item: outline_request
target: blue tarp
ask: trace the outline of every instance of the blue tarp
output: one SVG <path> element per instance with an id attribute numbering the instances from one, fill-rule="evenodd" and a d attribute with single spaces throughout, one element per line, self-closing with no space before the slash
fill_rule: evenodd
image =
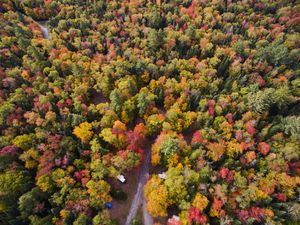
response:
<path id="1" fill-rule="evenodd" d="M 111 202 L 107 202 L 106 204 L 105 202 L 105 207 L 109 209 L 111 209 L 113 205 L 112 204 Z"/>

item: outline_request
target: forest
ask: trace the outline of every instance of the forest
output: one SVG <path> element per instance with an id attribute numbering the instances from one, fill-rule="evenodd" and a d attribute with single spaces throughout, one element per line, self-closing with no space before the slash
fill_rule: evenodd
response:
<path id="1" fill-rule="evenodd" d="M 300 221 L 300 0 L 63 0 L 0 0 L 0 224 L 7 225 L 233 225 L 298 225 Z M 123 174 L 127 181 L 123 184 L 119 180 Z"/>

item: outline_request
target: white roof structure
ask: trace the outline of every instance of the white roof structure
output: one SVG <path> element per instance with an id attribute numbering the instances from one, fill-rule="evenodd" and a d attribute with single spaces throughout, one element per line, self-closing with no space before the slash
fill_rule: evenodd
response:
<path id="1" fill-rule="evenodd" d="M 166 179 L 167 177 L 165 172 L 161 173 L 157 175 L 162 179 Z"/>
<path id="2" fill-rule="evenodd" d="M 124 183 L 126 180 L 124 176 L 125 175 L 121 175 L 121 174 L 117 176 L 117 178 L 120 182 Z"/>
<path id="3" fill-rule="evenodd" d="M 180 218 L 178 216 L 174 215 L 173 214 L 172 219 L 173 219 L 177 221 L 180 221 Z"/>

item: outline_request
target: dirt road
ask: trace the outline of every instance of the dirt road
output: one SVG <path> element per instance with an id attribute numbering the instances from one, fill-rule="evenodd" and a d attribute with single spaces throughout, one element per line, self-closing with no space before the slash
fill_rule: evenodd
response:
<path id="1" fill-rule="evenodd" d="M 146 204 L 146 200 L 145 200 L 143 192 L 144 186 L 147 181 L 147 179 L 149 175 L 149 167 L 151 159 L 151 146 L 152 142 L 149 141 L 145 146 L 145 158 L 143 162 L 139 176 L 139 180 L 137 190 L 131 205 L 129 213 L 127 217 L 126 224 L 127 225 L 131 225 L 131 221 L 134 219 L 141 204 L 142 204 L 143 208 L 143 225 L 153 225 L 153 218 L 148 214 Z"/>

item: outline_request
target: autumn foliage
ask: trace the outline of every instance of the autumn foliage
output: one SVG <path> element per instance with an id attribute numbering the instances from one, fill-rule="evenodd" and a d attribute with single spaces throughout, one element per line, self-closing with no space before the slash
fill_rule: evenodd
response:
<path id="1" fill-rule="evenodd" d="M 299 63 L 300 29 L 299 2 L 290 0 L 204 1 L 191 0 L 177 1 L 116 1 L 24 0 L 20 1 L 2 0 L 0 4 L 0 209 L 0 224 L 36 225 L 41 224 L 78 224 L 106 225 L 125 224 L 125 218 L 114 218 L 116 209 L 126 214 L 130 207 L 120 209 L 123 203 L 117 202 L 115 191 L 124 186 L 116 179 L 120 173 L 130 178 L 141 171 L 147 174 L 136 178 L 145 180 L 144 193 L 148 211 L 154 218 L 154 223 L 168 220 L 170 224 L 190 225 L 199 224 L 240 224 L 244 225 L 269 224 L 283 225 L 299 224 L 300 218 L 299 196 L 300 172 L 299 154 L 300 138 L 299 100 L 300 96 Z M 113 201 L 113 208 L 109 209 L 107 202 Z M 135 189 L 135 185 L 130 183 L 130 188 Z M 130 196 L 125 205 L 132 201 Z M 145 165 L 149 159 L 151 165 Z"/>

